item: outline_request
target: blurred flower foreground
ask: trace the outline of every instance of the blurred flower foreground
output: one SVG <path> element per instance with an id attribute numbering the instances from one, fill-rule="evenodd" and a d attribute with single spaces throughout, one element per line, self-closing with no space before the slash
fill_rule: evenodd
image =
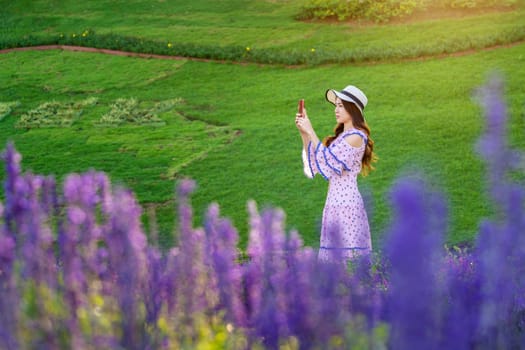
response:
<path id="1" fill-rule="evenodd" d="M 106 174 L 95 172 L 69 175 L 60 190 L 51 178 L 21 172 L 21 157 L 10 143 L 3 154 L 6 168 L 5 203 L 0 210 L 0 349 L 474 349 L 525 349 L 525 187 L 508 179 L 520 164 L 520 154 L 510 149 L 506 142 L 506 113 L 500 80 L 495 78 L 477 92 L 485 111 L 486 127 L 476 147 L 487 168 L 487 197 L 496 215 L 480 223 L 476 241 L 469 250 L 444 249 L 447 215 L 444 196 L 430 191 L 422 180 L 399 179 L 390 192 L 394 215 L 378 255 L 348 264 L 318 263 L 315 250 L 304 246 L 297 232 L 284 231 L 284 212 L 270 209 L 259 212 L 253 202 L 249 202 L 250 230 L 246 253 L 239 255 L 237 231 L 228 220 L 221 217 L 217 205 L 210 205 L 202 228 L 193 228 L 189 197 L 194 187 L 193 181 L 181 181 L 177 191 L 179 213 L 176 244 L 168 251 L 159 248 L 150 237 L 150 242 L 140 222 L 141 210 L 130 190 L 112 187 Z"/>

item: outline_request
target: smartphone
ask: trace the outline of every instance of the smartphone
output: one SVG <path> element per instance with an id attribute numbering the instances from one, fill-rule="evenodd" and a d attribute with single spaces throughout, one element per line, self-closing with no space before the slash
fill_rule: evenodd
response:
<path id="1" fill-rule="evenodd" d="M 298 113 L 300 113 L 303 118 L 304 116 L 304 99 L 300 99 L 298 105 Z"/>

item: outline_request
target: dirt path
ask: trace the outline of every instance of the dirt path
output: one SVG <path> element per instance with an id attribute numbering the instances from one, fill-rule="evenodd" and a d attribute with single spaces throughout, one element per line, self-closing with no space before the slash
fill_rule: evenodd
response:
<path id="1" fill-rule="evenodd" d="M 75 51 L 96 53 L 100 53 L 112 55 L 146 58 L 164 59 L 181 60 L 189 60 L 209 62 L 217 61 L 219 60 L 205 59 L 195 58 L 179 56 L 161 55 L 155 54 L 149 54 L 130 52 L 117 50 L 103 49 L 88 47 L 79 46 L 61 45 L 39 45 L 41 46 L 22 47 L 6 49 L 0 50 L 0 54 L 5 53 L 17 51 L 45 50 L 52 50 L 57 49 L 69 51 Z"/>
<path id="2" fill-rule="evenodd" d="M 62 45 L 39 45 L 41 46 L 21 47 L 0 50 L 0 54 L 18 51 L 45 50 L 60 50 L 84 52 L 99 53 L 113 55 L 144 58 L 180 60 L 187 60 L 203 62 L 228 63 L 241 65 L 254 64 L 263 66 L 264 64 L 249 62 L 229 61 L 214 59 L 209 59 L 190 57 L 166 55 L 138 53 L 125 51 L 78 46 Z M 394 59 L 388 62 L 404 62 L 428 60 L 436 58 L 439 59 L 450 57 L 455 57 L 464 56 L 478 52 L 496 50 L 496 49 L 513 47 L 525 43 L 525 39 L 513 43 L 496 45 L 478 49 L 471 49 L 444 54 L 407 58 Z M 378 65 L 386 61 L 367 61 L 365 62 L 357 62 L 352 64 L 359 65 Z M 286 67 L 292 68 L 297 67 L 301 67 L 301 65 L 286 65 Z"/>

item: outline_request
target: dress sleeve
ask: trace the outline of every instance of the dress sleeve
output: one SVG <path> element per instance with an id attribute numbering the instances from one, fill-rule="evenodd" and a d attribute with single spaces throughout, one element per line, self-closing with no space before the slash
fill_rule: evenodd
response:
<path id="1" fill-rule="evenodd" d="M 350 166 L 353 159 L 352 151 L 349 146 L 344 145 L 345 142 L 337 142 L 332 144 L 328 147 L 324 146 L 320 141 L 315 147 L 311 142 L 308 145 L 308 167 L 309 172 L 308 175 L 305 168 L 305 173 L 308 177 L 312 177 L 319 172 L 322 176 L 327 180 L 336 175 L 341 175 L 343 170 L 350 170 Z M 308 176 L 309 173 L 312 176 Z"/>
<path id="2" fill-rule="evenodd" d="M 313 173 L 309 163 L 309 158 L 306 152 L 303 147 L 302 152 L 303 171 L 305 175 L 305 176 L 311 179 L 316 175 Z"/>

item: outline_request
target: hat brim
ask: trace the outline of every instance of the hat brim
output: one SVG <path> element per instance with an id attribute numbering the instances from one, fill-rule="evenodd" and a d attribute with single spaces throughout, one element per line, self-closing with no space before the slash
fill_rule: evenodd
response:
<path id="1" fill-rule="evenodd" d="M 353 103 L 363 114 L 363 110 L 355 100 L 350 97 L 332 89 L 328 89 L 326 92 L 326 100 L 334 105 L 335 105 L 336 101 L 336 98 L 340 98 L 342 100 Z"/>

